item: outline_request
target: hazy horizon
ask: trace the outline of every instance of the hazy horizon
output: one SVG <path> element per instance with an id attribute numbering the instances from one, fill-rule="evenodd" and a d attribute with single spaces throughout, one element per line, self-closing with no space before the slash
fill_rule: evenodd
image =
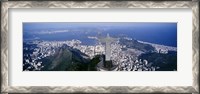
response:
<path id="1" fill-rule="evenodd" d="M 70 36 L 70 39 L 74 38 L 78 38 L 77 35 L 84 38 L 82 39 L 86 41 L 86 36 L 97 36 L 97 34 L 99 34 L 104 35 L 108 33 L 112 36 L 115 36 L 124 35 L 128 37 L 143 41 L 159 44 L 170 46 L 177 47 L 177 23 L 175 22 L 24 22 L 23 25 L 24 39 L 29 38 L 34 38 L 36 37 L 42 40 L 65 40 L 69 38 Z M 54 33 L 53 34 L 53 35 L 50 34 Z"/>

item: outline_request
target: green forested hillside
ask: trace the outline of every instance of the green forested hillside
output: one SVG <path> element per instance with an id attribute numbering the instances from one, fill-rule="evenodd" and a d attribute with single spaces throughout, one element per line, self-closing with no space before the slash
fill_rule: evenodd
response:
<path id="1" fill-rule="evenodd" d="M 145 59 L 150 63 L 152 63 L 152 66 L 157 67 L 158 67 L 160 68 L 156 70 L 159 71 L 172 71 L 177 70 L 177 53 L 172 51 L 170 51 L 166 54 L 158 53 L 146 53 L 139 56 L 139 58 L 144 60 Z"/>
<path id="2" fill-rule="evenodd" d="M 56 53 L 52 56 L 48 57 L 42 60 L 47 64 L 44 65 L 46 65 L 43 69 L 43 70 L 54 71 L 96 71 L 96 65 L 99 63 L 100 59 L 99 61 L 99 56 L 97 56 L 94 58 L 90 60 L 90 59 L 83 58 L 83 54 L 84 56 L 88 56 L 76 49 L 73 49 L 65 45 L 64 46 L 60 47 L 62 48 L 56 49 Z"/>

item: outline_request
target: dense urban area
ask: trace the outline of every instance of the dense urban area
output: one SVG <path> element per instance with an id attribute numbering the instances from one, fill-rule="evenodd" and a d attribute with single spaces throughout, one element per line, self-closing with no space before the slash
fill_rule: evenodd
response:
<path id="1" fill-rule="evenodd" d="M 61 71 L 65 70 L 74 71 L 105 71 L 104 69 L 100 68 L 102 62 L 105 54 L 105 44 L 100 42 L 94 45 L 84 45 L 80 40 L 72 39 L 74 40 L 58 41 L 43 41 L 39 40 L 29 41 L 24 41 L 23 46 L 23 70 L 26 71 L 52 71 L 61 69 L 59 70 Z M 111 54 L 110 58 L 112 62 L 113 66 L 117 66 L 111 71 L 169 71 L 176 71 L 177 69 L 176 60 L 177 62 L 177 48 L 168 46 L 155 44 L 136 40 L 134 40 L 130 38 L 124 37 L 125 38 L 121 38 L 116 41 L 111 43 Z M 62 64 L 63 60 L 67 60 L 65 62 L 71 63 L 71 66 L 65 67 L 67 65 L 63 63 Z M 72 69 L 68 67 L 76 67 Z M 60 64 L 54 62 L 61 62 Z M 73 58 L 71 59 L 69 61 L 69 58 Z M 51 59 L 53 58 L 54 60 Z M 89 62 L 88 64 L 86 63 Z"/>

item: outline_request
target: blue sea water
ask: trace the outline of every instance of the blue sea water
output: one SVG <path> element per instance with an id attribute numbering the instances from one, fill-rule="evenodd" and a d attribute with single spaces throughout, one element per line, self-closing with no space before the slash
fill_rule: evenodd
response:
<path id="1" fill-rule="evenodd" d="M 53 40 L 60 41 L 76 39 L 81 40 L 84 44 L 91 45 L 96 43 L 96 40 L 92 39 L 89 39 L 88 36 L 97 36 L 95 37 L 102 36 L 106 36 L 109 32 L 110 36 L 117 37 L 124 36 L 143 41 L 148 42 L 165 45 L 170 46 L 177 47 L 177 23 L 174 22 L 170 23 L 169 22 L 165 23 L 161 23 L 159 22 L 155 23 L 145 22 L 147 23 L 131 22 L 125 22 L 113 23 L 109 22 L 101 23 L 96 22 L 98 23 L 23 23 L 23 37 L 24 39 L 28 39 L 37 37 L 41 40 Z M 62 32 L 51 34 L 40 34 L 41 30 L 45 30 L 49 32 L 53 32 L 56 30 L 67 30 L 70 32 Z"/>

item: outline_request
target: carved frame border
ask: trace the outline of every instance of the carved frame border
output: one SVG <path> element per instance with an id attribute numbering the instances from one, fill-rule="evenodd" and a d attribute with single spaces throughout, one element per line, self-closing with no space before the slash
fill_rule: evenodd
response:
<path id="1" fill-rule="evenodd" d="M 197 1 L 158 1 L 160 2 L 152 1 L 22 1 L 2 1 L 1 10 L 1 83 L 1 93 L 199 93 L 199 2 Z M 191 8 L 192 10 L 192 22 L 193 20 L 192 27 L 193 25 L 192 34 L 193 34 L 192 41 L 193 60 L 192 61 L 193 81 L 193 85 L 191 86 L 168 86 L 162 87 L 142 86 L 88 86 L 54 86 L 22 86 L 24 87 L 18 86 L 14 87 L 8 85 L 8 36 L 9 29 L 8 25 L 9 20 L 8 18 L 9 14 L 8 12 L 9 8 Z"/>

